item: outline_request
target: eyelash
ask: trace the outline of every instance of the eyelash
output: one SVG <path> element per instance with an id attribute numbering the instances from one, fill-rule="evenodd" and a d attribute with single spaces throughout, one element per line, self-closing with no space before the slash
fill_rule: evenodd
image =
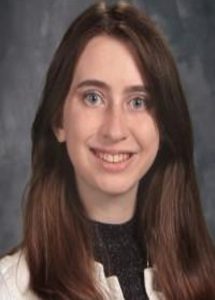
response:
<path id="1" fill-rule="evenodd" d="M 85 103 L 89 106 L 93 107 L 97 107 L 101 105 L 100 104 L 104 105 L 103 95 L 95 91 L 88 91 L 83 94 L 83 99 Z M 148 99 L 145 97 L 141 96 L 137 96 L 135 97 L 128 101 L 128 102 L 131 107 L 133 102 L 137 100 L 140 100 L 142 104 L 141 107 L 136 108 L 132 107 L 131 108 L 132 111 L 142 111 L 148 108 Z M 96 104 L 91 102 L 92 98 L 92 97 L 96 97 L 98 101 L 98 97 L 100 100 L 100 101 L 99 105 L 97 100 Z"/>
<path id="2" fill-rule="evenodd" d="M 83 99 L 86 104 L 87 102 L 87 105 L 97 107 L 98 105 L 97 103 L 96 105 L 90 101 L 90 96 L 94 96 L 92 97 L 96 96 L 98 98 L 99 96 L 100 100 L 100 101 L 104 102 L 103 100 L 103 96 L 101 95 L 97 92 L 92 91 L 90 92 L 85 92 L 83 95 Z"/>
<path id="3" fill-rule="evenodd" d="M 139 100 L 140 100 L 142 104 L 140 108 L 138 107 L 137 109 L 133 107 L 132 110 L 139 111 L 145 110 L 147 107 L 147 99 L 143 97 L 138 97 L 140 96 L 136 97 L 130 100 L 129 103 L 130 104 L 134 103 L 134 101 Z"/>

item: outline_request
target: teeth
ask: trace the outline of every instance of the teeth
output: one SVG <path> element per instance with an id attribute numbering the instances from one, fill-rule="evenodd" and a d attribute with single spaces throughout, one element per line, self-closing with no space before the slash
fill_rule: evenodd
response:
<path id="1" fill-rule="evenodd" d="M 129 159 L 130 155 L 126 153 L 114 154 L 113 155 L 108 153 L 96 152 L 96 155 L 101 159 L 107 162 L 112 163 L 117 163 L 122 162 L 128 159 Z"/>

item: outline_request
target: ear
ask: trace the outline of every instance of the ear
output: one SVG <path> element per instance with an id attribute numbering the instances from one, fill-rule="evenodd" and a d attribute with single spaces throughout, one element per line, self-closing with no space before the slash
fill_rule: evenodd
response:
<path id="1" fill-rule="evenodd" d="M 54 133 L 59 143 L 65 142 L 65 131 L 63 127 L 56 127 L 54 128 L 53 129 Z"/>

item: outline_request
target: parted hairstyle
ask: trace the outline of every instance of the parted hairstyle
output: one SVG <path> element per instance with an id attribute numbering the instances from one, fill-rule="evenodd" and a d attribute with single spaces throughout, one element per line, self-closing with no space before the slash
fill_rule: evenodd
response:
<path id="1" fill-rule="evenodd" d="M 104 2 L 92 5 L 79 16 L 75 20 L 67 30 L 56 52 L 49 68 L 42 97 L 32 129 L 32 172 L 26 195 L 24 226 L 24 238 L 21 246 L 25 251 L 30 273 L 30 287 L 41 299 L 64 300 L 72 299 L 79 300 L 103 299 L 103 294 L 95 282 L 93 270 L 94 258 L 90 231 L 88 227 L 87 214 L 82 204 L 76 185 L 74 170 L 64 143 L 59 143 L 52 129 L 61 125 L 63 106 L 70 87 L 77 62 L 84 48 L 90 39 L 101 34 L 113 37 L 132 47 L 141 72 L 149 85 L 155 120 L 159 128 L 161 140 L 159 151 L 153 166 L 140 181 L 138 190 L 136 211 L 138 226 L 138 233 L 143 248 L 147 248 L 147 255 L 151 265 L 155 267 L 155 286 L 163 292 L 167 300 L 215 300 L 215 253 L 214 246 L 203 217 L 194 166 L 192 129 L 188 109 L 174 60 L 162 35 L 151 20 L 142 11 L 130 4 L 122 2 L 109 6 Z"/>

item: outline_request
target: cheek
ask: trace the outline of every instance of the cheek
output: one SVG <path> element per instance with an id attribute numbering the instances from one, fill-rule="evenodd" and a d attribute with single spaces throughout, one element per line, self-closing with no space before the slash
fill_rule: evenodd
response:
<path id="1" fill-rule="evenodd" d="M 139 139 L 142 145 L 145 149 L 152 149 L 152 151 L 154 147 L 154 151 L 157 151 L 159 147 L 160 139 L 159 129 L 158 128 L 156 123 L 153 118 L 149 115 L 145 116 L 144 120 L 139 120 L 137 127 L 138 129 L 138 133 Z"/>
<path id="2" fill-rule="evenodd" d="M 149 133 L 148 140 L 149 140 L 149 144 L 150 142 L 156 149 L 159 148 L 160 138 L 159 130 L 158 129 L 156 125 L 154 123 L 151 128 L 148 133 Z"/>
<path id="3" fill-rule="evenodd" d="M 93 135 L 94 135 L 96 131 L 99 126 L 100 121 L 97 115 L 87 111 L 87 110 L 80 109 L 77 107 L 78 108 L 67 110 L 67 111 L 64 116 L 64 121 L 65 137 L 67 145 L 73 144 L 73 147 L 77 147 L 81 143 L 83 143 Z"/>

